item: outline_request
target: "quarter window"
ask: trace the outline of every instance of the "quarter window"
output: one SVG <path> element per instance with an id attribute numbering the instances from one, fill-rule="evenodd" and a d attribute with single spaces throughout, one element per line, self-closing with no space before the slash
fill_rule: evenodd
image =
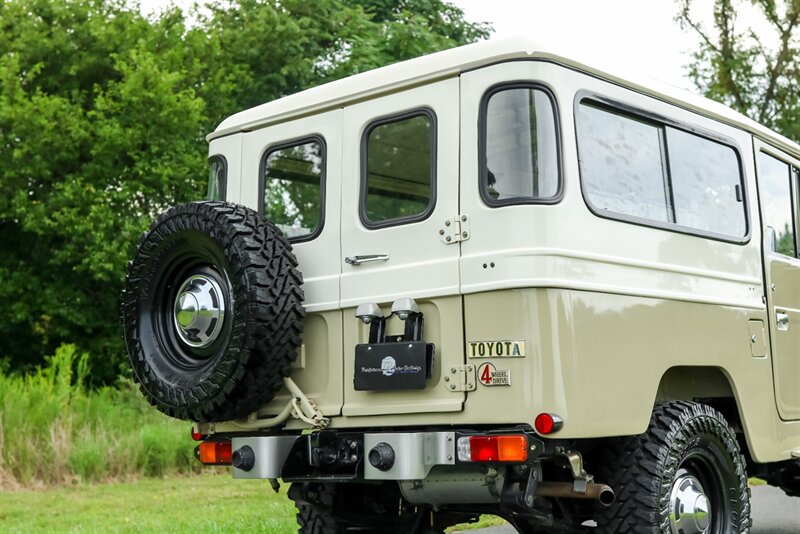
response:
<path id="1" fill-rule="evenodd" d="M 435 126 L 434 115 L 426 110 L 394 118 L 383 120 L 370 126 L 365 133 L 364 155 L 365 177 L 361 193 L 362 221 L 369 228 L 409 222 L 425 218 L 433 209 L 433 193 L 435 185 L 435 156 L 434 152 Z"/>
<path id="2" fill-rule="evenodd" d="M 791 193 L 792 170 L 789 165 L 765 153 L 759 153 L 759 188 L 762 211 L 762 220 L 765 228 L 771 228 L 775 236 L 774 251 L 787 256 L 795 256 L 795 231 L 793 217 Z"/>
<path id="3" fill-rule="evenodd" d="M 491 92 L 485 105 L 485 125 L 483 133 L 485 148 L 485 161 L 482 167 L 482 192 L 488 204 L 506 204 L 555 198 L 559 189 L 558 155 L 555 110 L 551 99 L 545 91 L 531 87 L 510 87 Z"/>
<path id="4" fill-rule="evenodd" d="M 218 155 L 209 158 L 209 175 L 206 199 L 211 200 L 224 200 L 226 193 L 226 181 L 227 167 L 224 157 Z"/>
<path id="5" fill-rule="evenodd" d="M 324 147 L 321 139 L 314 138 L 271 149 L 265 155 L 263 167 L 264 201 L 264 214 L 278 226 L 289 239 L 296 240 L 309 239 L 316 235 L 322 227 L 323 213 Z"/>
<path id="6" fill-rule="evenodd" d="M 739 157 L 732 147 L 660 122 L 626 114 L 588 103 L 581 103 L 578 112 L 578 142 L 581 176 L 585 196 L 593 208 L 604 212 L 654 222 L 658 225 L 675 226 L 709 234 L 742 238 L 748 234 Z"/>

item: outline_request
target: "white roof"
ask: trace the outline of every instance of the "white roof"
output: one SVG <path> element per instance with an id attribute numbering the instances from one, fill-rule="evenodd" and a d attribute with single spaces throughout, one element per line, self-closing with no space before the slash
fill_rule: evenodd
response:
<path id="1" fill-rule="evenodd" d="M 698 113 L 744 129 L 786 150 L 800 154 L 800 145 L 776 133 L 722 104 L 656 80 L 599 66 L 596 62 L 588 63 L 577 58 L 576 54 L 550 48 L 529 38 L 509 38 L 484 41 L 459 47 L 386 66 L 322 85 L 269 102 L 232 115 L 222 122 L 207 140 L 239 132 L 252 130 L 272 124 L 342 106 L 405 88 L 455 76 L 464 71 L 508 60 L 529 59 L 547 60 L 576 69 L 675 104 Z"/>

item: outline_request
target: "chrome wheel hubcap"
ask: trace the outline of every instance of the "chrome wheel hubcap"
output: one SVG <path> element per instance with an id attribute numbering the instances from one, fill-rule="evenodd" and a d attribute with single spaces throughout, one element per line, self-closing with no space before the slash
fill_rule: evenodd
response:
<path id="1" fill-rule="evenodd" d="M 670 514 L 669 516 L 672 534 L 708 534 L 711 523 L 710 503 L 701 484 L 697 478 L 688 474 L 683 474 L 674 481 L 671 492 L 670 501 Z"/>
<path id="2" fill-rule="evenodd" d="M 197 274 L 189 277 L 181 286 L 177 294 L 174 305 L 174 323 L 181 341 L 194 348 L 205 348 L 216 340 L 221 330 L 224 318 L 225 308 L 222 290 L 217 282 L 213 279 L 203 275 Z"/>

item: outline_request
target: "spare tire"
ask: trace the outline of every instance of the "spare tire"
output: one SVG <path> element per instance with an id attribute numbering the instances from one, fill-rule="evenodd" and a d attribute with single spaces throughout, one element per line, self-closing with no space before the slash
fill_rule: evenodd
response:
<path id="1" fill-rule="evenodd" d="M 291 246 L 274 224 L 252 209 L 229 203 L 203 201 L 176 206 L 161 214 L 141 239 L 127 272 L 121 310 L 125 342 L 135 378 L 146 398 L 161 411 L 175 418 L 204 422 L 222 421 L 246 417 L 272 399 L 289 373 L 300 346 L 304 314 L 302 280 Z"/>

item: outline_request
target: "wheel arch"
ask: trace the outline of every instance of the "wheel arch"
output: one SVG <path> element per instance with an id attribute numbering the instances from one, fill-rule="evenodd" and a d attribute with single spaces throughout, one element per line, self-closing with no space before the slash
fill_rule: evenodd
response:
<path id="1" fill-rule="evenodd" d="M 657 390 L 655 402 L 678 401 L 695 401 L 711 406 L 722 414 L 736 434 L 740 448 L 745 456 L 748 466 L 754 463 L 750 448 L 751 441 L 748 434 L 733 381 L 723 368 L 712 366 L 675 366 L 668 369 L 663 373 Z"/>

